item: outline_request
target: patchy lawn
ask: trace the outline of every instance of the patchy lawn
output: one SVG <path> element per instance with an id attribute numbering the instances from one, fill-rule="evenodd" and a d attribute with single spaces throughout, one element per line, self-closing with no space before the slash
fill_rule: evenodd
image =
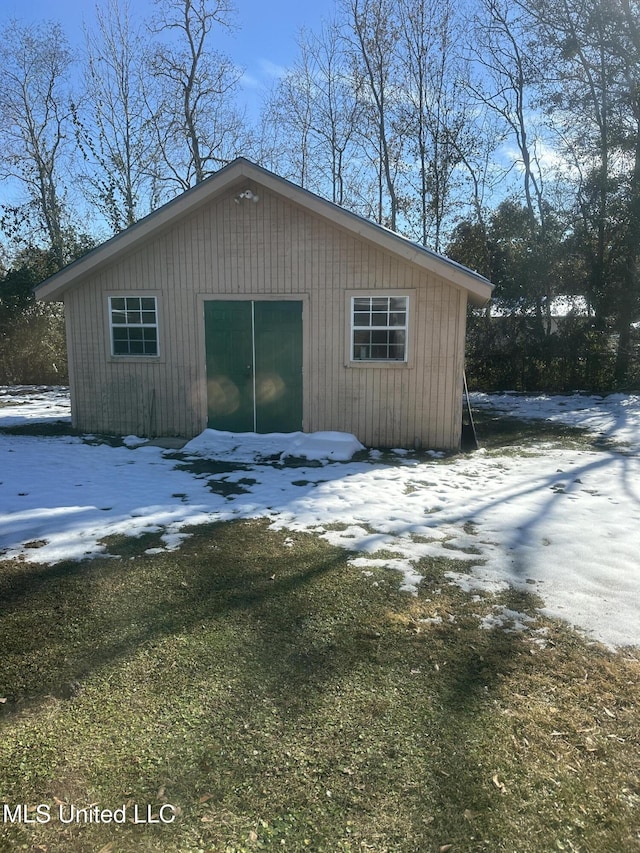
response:
<path id="1" fill-rule="evenodd" d="M 352 555 L 309 533 L 268 530 L 268 522 L 252 520 L 198 527 L 177 551 L 152 553 L 158 534 L 109 541 L 111 557 L 47 566 L 15 560 L 0 562 L 0 726 L 0 801 L 10 807 L 0 828 L 0 851 L 27 850 L 36 853 L 238 852 L 264 849 L 393 853 L 566 850 L 593 853 L 640 850 L 640 739 L 638 721 L 640 654 L 632 650 L 614 653 L 539 615 L 537 599 L 525 593 L 477 594 L 447 580 L 452 567 L 464 574 L 467 563 L 427 557 L 418 564 L 424 578 L 415 597 L 400 591 L 401 576 L 384 568 L 358 569 Z M 73 808 L 103 813 L 98 823 L 69 822 Z M 514 630 L 528 614 L 527 631 Z"/>

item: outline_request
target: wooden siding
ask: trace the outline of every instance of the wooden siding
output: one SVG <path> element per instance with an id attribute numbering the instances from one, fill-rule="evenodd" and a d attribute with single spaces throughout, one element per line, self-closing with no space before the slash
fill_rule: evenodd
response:
<path id="1" fill-rule="evenodd" d="M 251 184 L 260 201 L 234 203 L 234 195 L 248 184 L 244 182 L 195 212 L 167 232 L 157 236 L 65 295 L 69 337 L 74 426 L 85 431 L 124 434 L 193 436 L 206 427 L 206 398 L 203 303 L 208 298 L 294 298 L 304 300 L 304 430 L 339 430 L 355 433 L 364 444 L 376 446 L 458 447 L 460 431 L 466 304 L 466 292 L 262 187 Z M 367 293 L 398 291 L 410 295 L 410 348 L 408 364 L 349 364 L 348 330 L 350 325 L 348 291 Z M 160 353 L 158 358 L 111 357 L 107 296 L 127 293 L 158 296 Z"/>

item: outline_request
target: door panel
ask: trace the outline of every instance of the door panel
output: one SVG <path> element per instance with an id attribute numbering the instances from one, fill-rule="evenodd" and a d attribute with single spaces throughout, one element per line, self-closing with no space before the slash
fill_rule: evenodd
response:
<path id="1" fill-rule="evenodd" d="M 208 424 L 210 428 L 238 432 L 292 432 L 302 429 L 302 301 L 205 301 L 205 327 L 207 370 Z"/>
<path id="2" fill-rule="evenodd" d="M 213 429 L 235 432 L 252 432 L 254 427 L 252 322 L 252 304 L 246 301 L 205 301 L 205 324 L 208 418 L 208 426 Z"/>
<path id="3" fill-rule="evenodd" d="M 254 302 L 256 373 L 255 391 L 257 431 L 261 433 L 298 431 L 302 429 L 302 303 L 298 301 Z"/>

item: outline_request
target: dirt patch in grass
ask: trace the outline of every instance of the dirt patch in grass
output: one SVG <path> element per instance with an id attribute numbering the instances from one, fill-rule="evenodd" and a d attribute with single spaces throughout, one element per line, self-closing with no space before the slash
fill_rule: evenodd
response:
<path id="1" fill-rule="evenodd" d="M 241 522 L 197 528 L 178 552 L 145 555 L 146 541 L 123 541 L 119 557 L 52 566 L 0 563 L 0 754 L 0 801 L 13 808 L 24 803 L 31 822 L 0 822 L 0 851 L 169 851 L 249 851 L 270 848 L 294 851 L 481 851 L 634 850 L 640 843 L 639 735 L 637 722 L 639 659 L 632 651 L 616 654 L 586 642 L 563 626 L 534 616 L 525 630 L 481 628 L 483 618 L 497 607 L 534 613 L 535 599 L 473 596 L 446 582 L 445 567 L 423 560 L 424 580 L 416 597 L 399 592 L 400 576 L 381 568 L 364 573 L 349 563 L 350 555 L 306 534 L 269 531 L 265 522 Z M 125 823 L 67 822 L 72 808 L 124 809 Z"/>

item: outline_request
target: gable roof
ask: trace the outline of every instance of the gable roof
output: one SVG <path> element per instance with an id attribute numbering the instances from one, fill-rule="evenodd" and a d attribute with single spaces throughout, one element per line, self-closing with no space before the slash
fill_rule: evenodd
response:
<path id="1" fill-rule="evenodd" d="M 382 226 L 376 224 L 284 179 L 244 158 L 238 158 L 208 178 L 164 205 L 61 270 L 36 287 L 35 296 L 44 301 L 61 300 L 65 292 L 108 263 L 112 262 L 158 231 L 165 229 L 224 192 L 242 179 L 251 180 L 322 217 L 410 262 L 442 277 L 467 291 L 471 302 L 479 307 L 489 301 L 493 286 L 486 278 L 466 267 L 418 244 Z"/>

